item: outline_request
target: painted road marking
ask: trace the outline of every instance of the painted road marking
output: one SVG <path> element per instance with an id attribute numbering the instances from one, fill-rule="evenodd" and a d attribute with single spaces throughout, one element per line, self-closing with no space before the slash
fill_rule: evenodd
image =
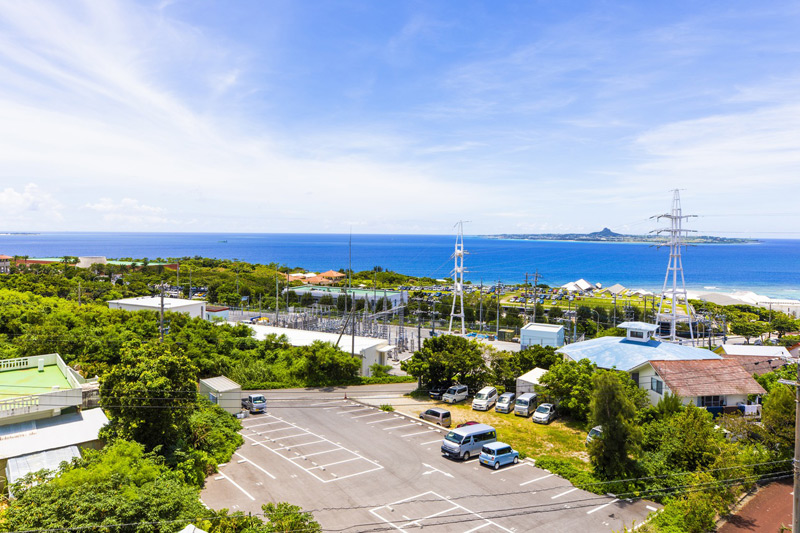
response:
<path id="1" fill-rule="evenodd" d="M 435 443 L 441 443 L 442 441 L 442 439 L 441 438 L 436 440 L 423 443 L 419 444 L 422 445 L 420 446 L 427 445 Z"/>
<path id="2" fill-rule="evenodd" d="M 561 493 L 551 497 L 551 499 L 555 499 L 575 491 L 580 489 L 576 488 L 573 488 Z"/>
<path id="3" fill-rule="evenodd" d="M 252 465 L 267 475 L 274 480 L 276 477 L 257 464 L 255 463 L 251 460 L 243 456 L 239 453 L 238 452 L 234 452 L 234 454 L 242 458 L 242 462 L 246 462 Z"/>
<path id="4" fill-rule="evenodd" d="M 554 474 L 550 474 L 538 478 L 521 483 L 520 482 L 520 486 L 522 486 L 538 481 L 554 476 Z"/>
<path id="5" fill-rule="evenodd" d="M 424 431 L 410 434 L 401 435 L 401 437 L 407 437 L 419 435 L 424 434 L 428 434 L 432 431 L 437 431 L 435 430 L 428 430 Z"/>
<path id="6" fill-rule="evenodd" d="M 618 501 L 620 500 L 616 499 L 616 498 L 611 501 L 605 504 L 586 512 L 586 514 L 591 514 Z"/>
<path id="7" fill-rule="evenodd" d="M 238 484 L 229 477 L 224 474 L 220 473 L 219 474 L 219 475 L 227 480 L 253 501 L 255 501 L 255 498 L 251 495 L 244 489 Z"/>
<path id="8" fill-rule="evenodd" d="M 372 424 L 388 422 L 390 421 L 395 422 L 394 418 L 390 418 L 386 419 L 377 421 L 369 422 L 365 423 L 368 425 Z"/>
<path id="9" fill-rule="evenodd" d="M 365 417 L 380 415 L 385 414 L 382 412 L 375 412 L 377 413 L 373 413 L 351 417 L 352 419 L 356 419 L 360 418 Z"/>
<path id="10" fill-rule="evenodd" d="M 414 423 L 409 423 L 411 424 L 404 424 L 402 425 L 385 428 L 383 429 L 384 431 L 396 429 L 415 425 Z"/>

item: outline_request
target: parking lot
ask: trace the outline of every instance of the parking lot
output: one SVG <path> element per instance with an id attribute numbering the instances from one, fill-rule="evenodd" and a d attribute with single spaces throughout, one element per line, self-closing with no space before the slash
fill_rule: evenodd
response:
<path id="1" fill-rule="evenodd" d="M 353 401 L 322 396 L 317 400 L 268 400 L 268 413 L 243 419 L 245 443 L 219 473 L 209 478 L 201 498 L 210 507 L 257 513 L 266 501 L 288 501 L 312 512 L 325 530 L 348 531 L 386 531 L 422 528 L 436 532 L 490 532 L 559 531 L 580 528 L 585 531 L 608 531 L 637 523 L 658 506 L 646 501 L 630 502 L 577 489 L 567 481 L 526 461 L 494 471 L 480 465 L 475 458 L 465 462 L 442 458 L 439 447 L 446 431 L 421 421 Z"/>

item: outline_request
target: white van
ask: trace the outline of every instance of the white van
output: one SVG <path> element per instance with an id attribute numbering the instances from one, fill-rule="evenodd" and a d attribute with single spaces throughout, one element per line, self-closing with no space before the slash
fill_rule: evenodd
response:
<path id="1" fill-rule="evenodd" d="M 524 393 L 518 397 L 515 403 L 514 414 L 518 416 L 522 416 L 526 417 L 531 415 L 535 410 L 537 402 L 537 393 Z"/>
<path id="2" fill-rule="evenodd" d="M 493 427 L 483 424 L 473 424 L 475 425 L 466 426 L 450 431 L 444 439 L 442 443 L 441 450 L 444 455 L 451 458 L 459 458 L 466 460 L 475 455 L 479 455 L 483 446 L 496 441 L 496 431 Z"/>
<path id="3" fill-rule="evenodd" d="M 466 399 L 468 395 L 468 387 L 465 385 L 454 385 L 449 388 L 442 397 L 442 401 L 446 403 L 455 403 Z"/>
<path id="4" fill-rule="evenodd" d="M 476 395 L 472 403 L 472 410 L 478 410 L 487 411 L 496 404 L 498 395 L 495 387 L 488 386 L 481 389 Z"/>

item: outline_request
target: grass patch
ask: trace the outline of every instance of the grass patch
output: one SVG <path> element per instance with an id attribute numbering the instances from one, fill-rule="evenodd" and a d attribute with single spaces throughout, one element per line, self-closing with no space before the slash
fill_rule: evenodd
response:
<path id="1" fill-rule="evenodd" d="M 380 408 L 382 411 L 391 412 L 395 411 L 395 408 L 390 404 L 382 404 L 381 403 Z"/>
<path id="2" fill-rule="evenodd" d="M 492 410 L 485 412 L 471 410 L 471 403 L 457 404 L 449 404 L 432 401 L 418 406 L 406 406 L 403 410 L 415 416 L 434 405 L 450 410 L 452 419 L 452 427 L 467 421 L 474 421 L 491 425 L 497 429 L 498 440 L 508 443 L 524 457 L 535 459 L 538 467 L 541 460 L 550 465 L 555 469 L 546 468 L 569 479 L 578 478 L 582 481 L 591 476 L 591 469 L 585 445 L 586 431 L 581 424 L 565 418 L 557 419 L 548 425 L 534 424 L 530 418 L 518 417 L 512 413 L 506 414 L 498 413 Z M 408 395 L 418 399 L 427 398 L 427 394 L 414 395 L 419 391 L 415 391 Z"/>

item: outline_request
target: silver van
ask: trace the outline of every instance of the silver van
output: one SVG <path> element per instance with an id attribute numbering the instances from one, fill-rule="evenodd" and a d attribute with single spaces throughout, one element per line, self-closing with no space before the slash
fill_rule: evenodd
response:
<path id="1" fill-rule="evenodd" d="M 450 431 L 444 439 L 442 443 L 441 450 L 444 455 L 451 458 L 459 458 L 466 460 L 472 456 L 479 455 L 482 448 L 485 444 L 491 443 L 496 441 L 496 431 L 493 427 L 483 424 L 473 424 L 475 425 L 466 426 Z"/>
<path id="2" fill-rule="evenodd" d="M 528 417 L 535 411 L 537 402 L 537 393 L 524 393 L 518 397 L 515 403 L 514 411 L 514 415 Z"/>
<path id="3" fill-rule="evenodd" d="M 431 422 L 444 427 L 450 427 L 451 423 L 451 413 L 447 410 L 439 408 L 430 408 L 420 414 L 419 417 L 424 420 Z"/>
<path id="4" fill-rule="evenodd" d="M 514 401 L 516 397 L 515 393 L 511 392 L 506 392 L 499 396 L 499 397 L 495 407 L 495 411 L 499 413 L 507 413 L 511 412 L 514 408 Z"/>
<path id="5" fill-rule="evenodd" d="M 442 397 L 442 401 L 446 403 L 455 403 L 466 399 L 468 395 L 468 387 L 465 385 L 453 385 L 448 389 Z"/>

